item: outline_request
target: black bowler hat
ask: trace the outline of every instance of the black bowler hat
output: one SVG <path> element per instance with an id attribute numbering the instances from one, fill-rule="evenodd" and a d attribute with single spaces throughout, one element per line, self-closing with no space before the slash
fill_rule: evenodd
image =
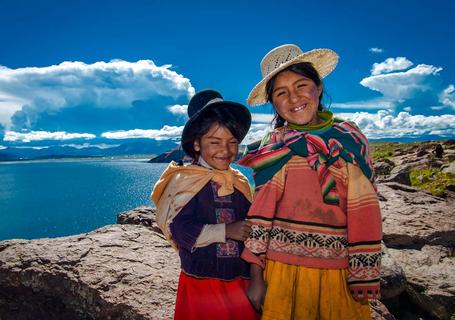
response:
<path id="1" fill-rule="evenodd" d="M 182 147 L 186 154 L 194 158 L 196 153 L 194 149 L 194 142 L 201 122 L 208 113 L 216 112 L 223 119 L 234 121 L 238 124 L 239 143 L 246 136 L 251 124 L 251 115 L 248 109 L 243 105 L 239 103 L 229 101 L 225 101 L 220 93 L 214 90 L 204 90 L 195 94 L 189 102 L 187 111 L 189 118 L 183 129 L 181 141 Z"/>

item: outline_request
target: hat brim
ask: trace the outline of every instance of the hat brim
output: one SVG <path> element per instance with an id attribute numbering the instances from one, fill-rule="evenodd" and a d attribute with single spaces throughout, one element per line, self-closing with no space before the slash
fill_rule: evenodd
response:
<path id="1" fill-rule="evenodd" d="M 321 79 L 322 79 L 332 72 L 335 68 L 338 62 L 338 55 L 333 50 L 327 49 L 315 49 L 304 53 L 303 53 L 288 61 L 282 64 L 264 77 L 251 91 L 248 97 L 247 101 L 250 106 L 256 106 L 265 104 L 268 101 L 265 89 L 267 82 L 274 76 L 291 65 L 303 62 L 310 62 L 317 71 Z"/>
<path id="2" fill-rule="evenodd" d="M 228 101 L 218 101 L 210 104 L 200 110 L 191 117 L 186 123 L 183 129 L 181 141 L 182 148 L 187 155 L 194 158 L 195 154 L 194 145 L 195 135 L 198 129 L 200 123 L 207 112 L 216 108 L 224 109 L 230 113 L 235 120 L 239 123 L 242 128 L 241 136 L 239 143 L 243 140 L 247 133 L 251 125 L 251 114 L 247 108 L 247 107 L 239 103 Z"/>

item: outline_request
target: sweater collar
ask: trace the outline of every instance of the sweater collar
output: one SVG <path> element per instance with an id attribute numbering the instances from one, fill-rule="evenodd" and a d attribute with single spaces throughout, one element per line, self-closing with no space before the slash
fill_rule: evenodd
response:
<path id="1" fill-rule="evenodd" d="M 302 131 L 313 131 L 326 129 L 331 127 L 332 126 L 334 121 L 332 112 L 328 110 L 323 110 L 325 111 L 321 111 L 317 112 L 317 117 L 322 120 L 321 123 L 316 124 L 300 125 L 288 123 L 287 126 L 288 127 L 295 130 Z"/>

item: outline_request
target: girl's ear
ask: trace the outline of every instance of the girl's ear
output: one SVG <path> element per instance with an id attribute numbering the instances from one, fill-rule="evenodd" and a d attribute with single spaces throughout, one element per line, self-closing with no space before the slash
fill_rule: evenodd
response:
<path id="1" fill-rule="evenodd" d="M 193 143 L 193 147 L 196 152 L 200 152 L 200 144 L 198 140 L 195 140 Z"/>

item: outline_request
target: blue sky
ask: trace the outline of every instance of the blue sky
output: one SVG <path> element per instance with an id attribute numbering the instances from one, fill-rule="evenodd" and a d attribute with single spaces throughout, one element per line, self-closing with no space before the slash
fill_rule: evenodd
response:
<path id="1" fill-rule="evenodd" d="M 206 88 L 218 89 L 226 99 L 245 103 L 248 93 L 260 79 L 259 62 L 268 51 L 278 45 L 294 42 L 305 51 L 316 48 L 331 48 L 340 55 L 339 66 L 323 82 L 330 99 L 325 101 L 336 114 L 355 121 L 370 139 L 455 138 L 455 66 L 453 61 L 455 32 L 452 21 L 455 5 L 453 1 L 263 1 L 136 1 L 26 1 L 0 1 L 0 149 L 9 146 L 86 145 L 105 146 L 144 137 L 155 139 L 175 139 L 179 137 L 186 118 L 186 104 L 194 92 Z M 251 109 L 254 123 L 247 140 L 254 140 L 270 128 L 271 105 Z"/>

